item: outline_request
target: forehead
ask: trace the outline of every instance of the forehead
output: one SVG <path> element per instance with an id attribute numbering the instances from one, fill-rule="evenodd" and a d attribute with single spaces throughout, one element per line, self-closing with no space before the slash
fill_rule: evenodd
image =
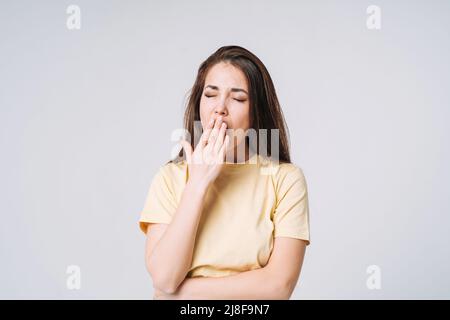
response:
<path id="1" fill-rule="evenodd" d="M 229 63 L 221 62 L 212 67 L 208 72 L 205 81 L 205 85 L 215 85 L 219 87 L 219 89 L 230 87 L 235 87 L 243 89 L 248 91 L 247 84 L 247 80 L 244 73 L 238 68 Z"/>

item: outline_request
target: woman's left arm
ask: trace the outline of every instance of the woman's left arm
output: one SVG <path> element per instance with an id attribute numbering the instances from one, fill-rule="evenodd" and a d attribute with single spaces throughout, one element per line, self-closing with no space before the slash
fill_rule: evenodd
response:
<path id="1" fill-rule="evenodd" d="M 175 293 L 168 295 L 161 292 L 156 292 L 155 299 L 172 299 L 187 300 L 202 299 L 227 300 L 238 299 L 261 300 L 270 300 L 289 299 L 297 283 L 303 262 L 306 246 L 306 242 L 302 240 L 285 237 L 276 237 L 274 240 L 274 245 L 272 253 L 266 266 L 259 269 L 244 272 L 234 275 L 222 277 L 204 277 L 186 278 Z"/>

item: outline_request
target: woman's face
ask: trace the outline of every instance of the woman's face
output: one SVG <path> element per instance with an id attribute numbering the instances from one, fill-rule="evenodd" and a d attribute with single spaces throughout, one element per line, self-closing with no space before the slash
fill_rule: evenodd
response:
<path id="1" fill-rule="evenodd" d="M 230 142 L 234 141 L 233 148 L 240 144 L 244 138 L 242 134 L 236 135 L 236 130 L 240 129 L 245 133 L 250 126 L 250 110 L 247 80 L 243 72 L 238 68 L 228 63 L 220 62 L 212 67 L 206 75 L 205 84 L 200 102 L 200 119 L 204 130 L 210 119 L 222 116 L 224 121 L 227 125 L 228 133 L 230 133 L 229 129 L 233 129 L 234 138 Z"/>

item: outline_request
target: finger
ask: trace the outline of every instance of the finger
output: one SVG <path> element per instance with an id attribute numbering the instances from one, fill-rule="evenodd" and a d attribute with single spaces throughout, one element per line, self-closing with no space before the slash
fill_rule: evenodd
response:
<path id="1" fill-rule="evenodd" d="M 226 123 L 222 122 L 222 124 L 216 141 L 214 147 L 215 152 L 218 153 L 220 149 L 224 142 L 224 139 L 227 127 Z"/>
<path id="2" fill-rule="evenodd" d="M 211 132 L 208 140 L 208 144 L 211 144 L 211 146 L 214 146 L 214 144 L 217 138 L 221 124 L 222 124 L 222 118 L 220 115 L 216 120 L 214 126 L 214 127 Z"/>
<path id="3" fill-rule="evenodd" d="M 225 138 L 224 142 L 219 151 L 220 154 L 222 158 L 225 158 L 225 156 L 229 148 L 230 142 L 230 137 L 228 134 Z"/>
<path id="4" fill-rule="evenodd" d="M 189 165 L 190 163 L 191 165 L 192 157 L 192 147 L 190 143 L 183 139 L 182 140 L 181 138 L 180 143 L 182 146 L 186 155 L 186 159 Z"/>
<path id="5" fill-rule="evenodd" d="M 202 149 L 208 142 L 208 140 L 214 124 L 215 123 L 215 119 L 213 117 L 208 123 L 200 139 L 199 145 Z"/>

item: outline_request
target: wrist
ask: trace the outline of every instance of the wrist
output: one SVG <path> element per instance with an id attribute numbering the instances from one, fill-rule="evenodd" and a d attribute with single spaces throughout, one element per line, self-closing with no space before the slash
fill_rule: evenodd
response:
<path id="1" fill-rule="evenodd" d="M 202 180 L 193 180 L 189 179 L 186 185 L 186 189 L 190 190 L 196 193 L 203 196 L 206 192 L 209 186 L 209 184 L 206 180 L 200 179 Z"/>

